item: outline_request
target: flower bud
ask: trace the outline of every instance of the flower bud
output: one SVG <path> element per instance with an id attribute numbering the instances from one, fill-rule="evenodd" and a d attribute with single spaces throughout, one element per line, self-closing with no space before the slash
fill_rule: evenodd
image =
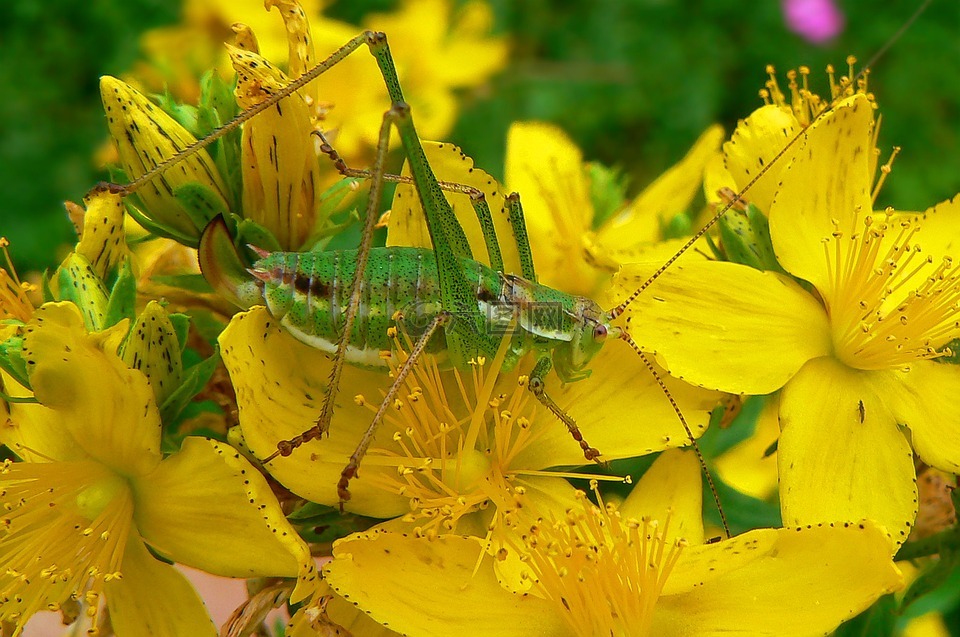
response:
<path id="1" fill-rule="evenodd" d="M 203 227 L 216 213 L 208 208 L 227 209 L 227 189 L 210 154 L 205 150 L 201 150 L 175 163 L 141 187 L 137 192 L 149 229 L 194 246 Z M 195 142 L 196 138 L 175 120 L 133 88 L 114 77 L 103 76 L 100 83 L 101 94 L 111 134 L 117 145 L 122 166 L 129 179 L 135 179 Z M 202 196 L 191 196 L 192 205 L 177 197 L 177 190 L 191 183 L 202 191 Z"/>

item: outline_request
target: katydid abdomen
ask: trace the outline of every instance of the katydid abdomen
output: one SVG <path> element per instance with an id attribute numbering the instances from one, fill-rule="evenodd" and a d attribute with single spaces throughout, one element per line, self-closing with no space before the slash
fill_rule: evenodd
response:
<path id="1" fill-rule="evenodd" d="M 257 280 L 258 294 L 271 313 L 298 340 L 323 351 L 333 353 L 343 335 L 345 321 L 344 310 L 349 302 L 356 269 L 356 250 L 337 250 L 322 252 L 294 253 L 279 252 L 268 255 L 257 262 L 251 270 Z M 419 248 L 394 247 L 372 249 L 361 286 L 360 306 L 349 336 L 346 360 L 352 364 L 375 367 L 387 367 L 380 353 L 395 347 L 387 329 L 393 324 L 398 311 L 404 318 L 401 326 L 412 340 L 416 340 L 443 308 L 435 255 L 433 251 Z M 498 272 L 476 261 L 464 259 L 461 264 L 464 275 L 475 292 L 480 310 L 485 311 L 500 297 L 502 285 Z M 431 339 L 425 351 L 436 354 L 445 352 L 446 342 L 443 330 L 438 330 Z"/>

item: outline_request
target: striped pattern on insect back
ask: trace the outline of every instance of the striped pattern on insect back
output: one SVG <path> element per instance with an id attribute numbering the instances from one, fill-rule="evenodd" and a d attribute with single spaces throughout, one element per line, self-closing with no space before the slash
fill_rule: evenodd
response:
<path id="1" fill-rule="evenodd" d="M 442 308 L 435 253 L 425 248 L 372 248 L 361 288 L 360 306 L 349 340 L 347 360 L 360 365 L 383 366 L 379 351 L 392 349 L 393 344 L 387 335 L 394 313 L 400 311 L 404 316 L 403 326 L 412 339 L 419 337 Z M 264 283 L 264 297 L 270 311 L 299 340 L 324 351 L 333 352 L 344 328 L 344 314 L 349 301 L 356 264 L 356 250 L 344 250 L 309 253 L 275 253 L 257 262 L 253 268 Z M 499 297 L 501 283 L 498 274 L 487 266 L 471 260 L 462 260 L 463 271 L 480 303 L 487 303 Z M 438 353 L 447 347 L 442 329 L 435 334 L 427 350 Z"/>

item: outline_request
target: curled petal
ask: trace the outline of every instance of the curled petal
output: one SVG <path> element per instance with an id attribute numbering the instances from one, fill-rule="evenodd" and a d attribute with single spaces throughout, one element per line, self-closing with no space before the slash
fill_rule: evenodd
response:
<path id="1" fill-rule="evenodd" d="M 72 303 L 50 303 L 40 308 L 27 328 L 24 344 L 24 353 L 35 395 L 42 405 L 55 411 L 61 417 L 61 423 L 76 444 L 91 457 L 125 475 L 143 475 L 159 463 L 160 421 L 152 391 L 145 377 L 138 371 L 129 369 L 115 353 L 116 345 L 105 351 L 100 346 L 113 340 L 108 333 L 93 336 L 87 333 L 78 309 Z"/>

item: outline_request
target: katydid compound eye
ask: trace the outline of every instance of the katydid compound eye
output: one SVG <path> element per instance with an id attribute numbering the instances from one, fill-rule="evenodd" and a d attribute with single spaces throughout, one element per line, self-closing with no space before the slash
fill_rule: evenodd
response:
<path id="1" fill-rule="evenodd" d="M 606 338 L 608 334 L 608 330 L 606 326 L 602 324 L 597 324 L 594 329 L 593 333 L 593 337 L 595 341 L 602 341 Z"/>

